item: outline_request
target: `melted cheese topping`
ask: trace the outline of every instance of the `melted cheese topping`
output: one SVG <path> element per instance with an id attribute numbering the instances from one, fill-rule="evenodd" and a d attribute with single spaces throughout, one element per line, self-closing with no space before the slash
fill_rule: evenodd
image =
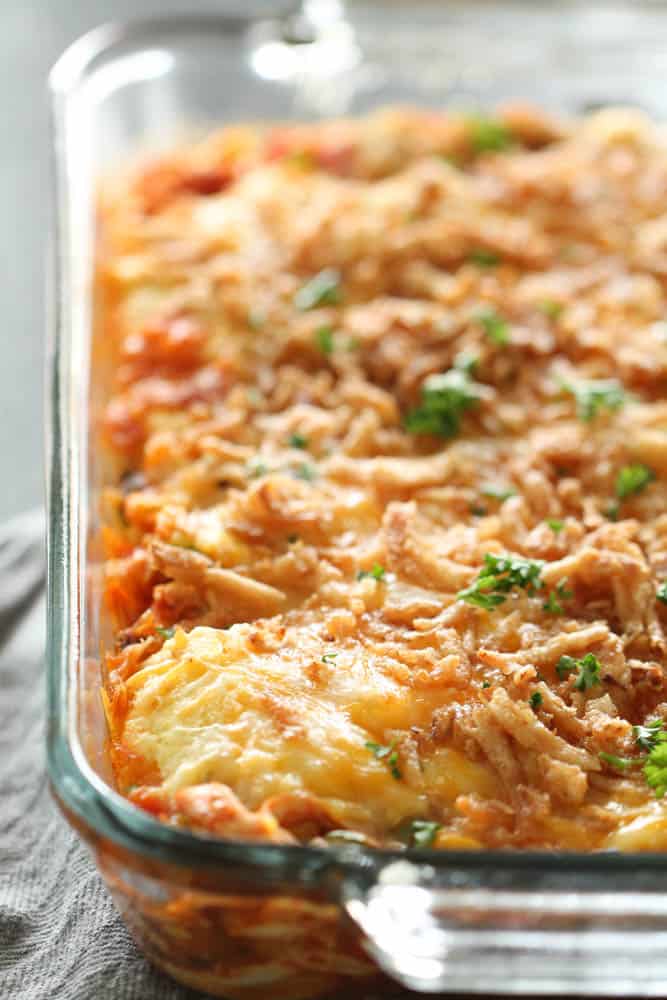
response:
<path id="1" fill-rule="evenodd" d="M 667 340 L 663 319 L 667 312 L 667 153 L 660 130 L 635 113 L 616 111 L 566 125 L 519 107 L 494 124 L 497 150 L 484 150 L 477 124 L 458 117 L 392 110 L 364 120 L 292 128 L 229 130 L 116 179 L 102 191 L 99 267 L 104 343 L 114 352 L 114 384 L 104 420 L 105 443 L 123 473 L 106 498 L 107 600 L 119 628 L 105 689 L 115 772 L 120 790 L 162 818 L 227 836 L 322 842 L 343 832 L 378 845 L 429 841 L 435 846 L 649 850 L 667 848 L 664 805 L 646 779 L 636 725 L 667 721 L 665 605 L 660 589 L 667 575 Z M 503 556 L 519 561 L 511 576 L 475 587 L 484 567 Z"/>

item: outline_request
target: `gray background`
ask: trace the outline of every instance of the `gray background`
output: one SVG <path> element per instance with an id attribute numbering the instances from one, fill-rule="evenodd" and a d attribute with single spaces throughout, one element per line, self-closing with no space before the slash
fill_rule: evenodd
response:
<path id="1" fill-rule="evenodd" d="M 43 503 L 43 378 L 44 336 L 46 324 L 45 276 L 50 226 L 49 121 L 46 85 L 48 71 L 65 47 L 82 33 L 99 24 L 112 19 L 197 10 L 247 9 L 250 4 L 183 0 L 0 0 L 0 271 L 1 343 L 0 380 L 0 456 L 5 470 L 0 497 L 0 519 Z M 268 9 L 281 6 L 267 1 L 251 5 Z"/>

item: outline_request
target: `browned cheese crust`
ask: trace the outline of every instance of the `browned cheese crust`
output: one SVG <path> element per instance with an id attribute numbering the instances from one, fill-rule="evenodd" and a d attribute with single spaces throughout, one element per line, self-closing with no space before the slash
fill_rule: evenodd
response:
<path id="1" fill-rule="evenodd" d="M 394 108 L 361 120 L 298 126 L 229 128 L 105 182 L 100 196 L 98 268 L 99 331 L 113 360 L 113 386 L 101 433 L 120 475 L 105 499 L 106 598 L 119 633 L 107 660 L 105 691 L 114 767 L 120 790 L 159 818 L 228 837 L 326 843 L 348 836 L 376 845 L 646 850 L 667 848 L 667 825 L 659 785 L 645 767 L 666 717 L 663 579 L 667 578 L 667 312 L 667 149 L 660 129 L 634 112 L 615 110 L 565 124 L 518 105 L 490 120 Z"/>

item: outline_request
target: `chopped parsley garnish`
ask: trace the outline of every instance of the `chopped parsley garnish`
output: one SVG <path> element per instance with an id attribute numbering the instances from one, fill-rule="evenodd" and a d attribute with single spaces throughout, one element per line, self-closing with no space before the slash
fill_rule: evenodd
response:
<path id="1" fill-rule="evenodd" d="M 289 544 L 293 544 L 297 542 L 299 539 L 299 535 L 296 533 L 292 533 L 287 536 L 287 541 Z"/>
<path id="2" fill-rule="evenodd" d="M 509 498 L 516 495 L 516 490 L 508 486 L 496 486 L 492 484 L 487 484 L 481 488 L 482 494 L 487 497 L 496 499 L 501 502 L 503 502 Z"/>
<path id="3" fill-rule="evenodd" d="M 295 307 L 301 311 L 307 311 L 322 306 L 338 304 L 341 300 L 340 273 L 334 268 L 325 268 L 312 278 L 297 291 L 294 300 Z"/>
<path id="4" fill-rule="evenodd" d="M 563 530 L 564 526 L 564 521 L 555 519 L 547 519 L 546 523 L 553 533 L 557 535 Z"/>
<path id="5" fill-rule="evenodd" d="M 484 680 L 482 683 L 482 688 L 485 689 L 489 688 L 491 687 L 491 683 L 487 680 Z"/>
<path id="6" fill-rule="evenodd" d="M 601 683 L 601 665 L 595 654 L 589 653 L 580 659 L 565 655 L 560 657 L 556 665 L 556 672 L 562 681 L 571 671 L 577 671 L 573 684 L 574 689 L 585 691 Z"/>
<path id="7" fill-rule="evenodd" d="M 499 152 L 507 150 L 515 143 L 511 132 L 505 124 L 498 120 L 481 116 L 470 116 L 467 120 L 472 145 L 475 153 L 494 152 Z"/>
<path id="8" fill-rule="evenodd" d="M 384 745 L 371 741 L 367 741 L 364 746 L 379 760 L 386 760 L 387 765 L 389 766 L 390 772 L 395 779 L 399 780 L 402 776 L 398 763 L 398 751 L 395 749 L 397 741 L 395 739 L 390 745 Z"/>
<path id="9" fill-rule="evenodd" d="M 600 751 L 598 755 L 601 760 L 613 767 L 620 770 L 625 770 L 631 767 L 638 766 L 644 762 L 644 757 L 630 758 L 621 757 L 602 751 Z"/>
<path id="10" fill-rule="evenodd" d="M 499 255 L 493 251 L 483 248 L 479 248 L 471 251 L 468 255 L 469 262 L 481 268 L 492 268 L 496 266 L 500 263 L 501 259 Z"/>
<path id="11" fill-rule="evenodd" d="M 577 409 L 577 414 L 580 420 L 590 423 L 602 410 L 615 411 L 622 407 L 626 400 L 624 389 L 621 383 L 615 379 L 592 380 L 573 383 L 563 382 L 561 387 L 575 397 Z"/>
<path id="12" fill-rule="evenodd" d="M 307 448 L 308 444 L 308 440 L 305 436 L 298 432 L 292 433 L 289 438 L 289 445 L 294 448 L 301 449 Z"/>
<path id="13" fill-rule="evenodd" d="M 456 355 L 453 361 L 453 367 L 458 370 L 463 372 L 469 375 L 473 374 L 479 363 L 479 359 L 477 356 L 467 352 L 461 352 Z"/>
<path id="14" fill-rule="evenodd" d="M 267 475 L 269 471 L 268 465 L 261 461 L 257 461 L 250 464 L 247 468 L 247 473 L 250 477 L 257 478 Z"/>
<path id="15" fill-rule="evenodd" d="M 548 299 L 541 302 L 538 306 L 544 315 L 553 320 L 557 320 L 561 314 L 564 308 L 563 304 L 555 300 Z"/>
<path id="16" fill-rule="evenodd" d="M 439 823 L 434 821 L 421 819 L 415 819 L 411 821 L 409 831 L 411 846 L 422 848 L 426 848 L 432 846 L 441 827 Z"/>
<path id="17" fill-rule="evenodd" d="M 361 580 L 367 578 L 372 578 L 379 582 L 383 580 L 386 571 L 384 567 L 376 563 L 375 563 L 371 569 L 372 570 L 360 570 L 357 574 L 357 580 Z"/>
<path id="18" fill-rule="evenodd" d="M 534 691 L 531 695 L 529 701 L 532 708 L 537 708 L 541 705 L 543 701 L 543 697 L 541 691 Z"/>
<path id="19" fill-rule="evenodd" d="M 483 328 L 488 338 L 493 342 L 500 346 L 508 344 L 510 339 L 508 325 L 505 319 L 492 309 L 488 309 L 480 313 L 475 317 Z"/>
<path id="20" fill-rule="evenodd" d="M 662 603 L 667 604 L 667 581 L 664 581 L 658 588 L 656 594 L 656 598 Z"/>
<path id="21" fill-rule="evenodd" d="M 618 519 L 620 509 L 620 505 L 618 501 L 610 501 L 604 510 L 604 515 L 611 521 L 617 521 Z"/>
<path id="22" fill-rule="evenodd" d="M 662 798 L 667 790 L 667 733 L 664 729 L 664 725 L 662 719 L 657 719 L 645 725 L 639 725 L 633 726 L 636 745 L 645 752 L 636 758 L 621 757 L 604 752 L 599 753 L 600 760 L 621 771 L 643 764 L 644 775 L 647 783 L 655 792 L 657 798 Z"/>
<path id="23" fill-rule="evenodd" d="M 318 348 L 323 354 L 328 355 L 332 354 L 334 347 L 334 340 L 332 327 L 326 326 L 322 326 L 317 329 L 314 334 L 315 343 Z"/>
<path id="24" fill-rule="evenodd" d="M 667 733 L 661 733 L 659 740 L 650 752 L 644 766 L 644 773 L 647 783 L 654 791 L 657 798 L 662 798 L 667 790 Z"/>
<path id="25" fill-rule="evenodd" d="M 480 517 L 485 515 L 489 512 L 485 506 L 476 504 L 472 504 L 470 507 L 470 513 L 474 516 Z"/>
<path id="26" fill-rule="evenodd" d="M 175 631 L 175 627 L 165 627 L 157 626 L 154 631 L 159 634 L 165 640 L 173 638 Z"/>
<path id="27" fill-rule="evenodd" d="M 321 662 L 327 664 L 333 664 L 338 654 L 336 653 L 327 653 L 322 655 Z"/>
<path id="28" fill-rule="evenodd" d="M 553 614 L 560 615 L 564 613 L 564 609 L 562 605 L 561 601 L 573 597 L 573 592 L 567 588 L 567 580 L 565 579 L 557 583 L 556 590 L 551 592 L 543 606 L 543 610 Z"/>
<path id="29" fill-rule="evenodd" d="M 663 734 L 666 738 L 667 736 L 664 732 L 664 725 L 662 719 L 656 719 L 645 725 L 637 725 L 633 726 L 633 732 L 637 746 L 644 751 L 649 752 L 655 748 L 663 739 Z"/>
<path id="30" fill-rule="evenodd" d="M 479 385 L 472 380 L 466 372 L 456 369 L 451 369 L 443 374 L 435 374 L 426 378 L 421 388 L 421 404 L 406 415 L 405 426 L 409 432 L 420 434 L 430 434 L 446 438 L 452 437 L 458 432 L 462 415 L 468 410 L 477 406 L 481 397 Z"/>
<path id="31" fill-rule="evenodd" d="M 456 594 L 458 599 L 487 610 L 492 610 L 506 600 L 509 592 L 515 587 L 525 590 L 531 596 L 542 587 L 540 575 L 544 563 L 540 560 L 528 560 L 517 556 L 505 555 L 497 556 L 487 552 L 484 557 L 484 565 L 477 579 L 469 587 Z"/>
<path id="32" fill-rule="evenodd" d="M 294 477 L 309 482 L 311 482 L 317 479 L 318 473 L 315 467 L 306 463 L 301 463 L 293 472 Z"/>
<path id="33" fill-rule="evenodd" d="M 655 472 L 647 466 L 641 463 L 635 463 L 622 467 L 618 474 L 615 485 L 615 491 L 618 498 L 622 500 L 628 497 L 642 492 L 655 478 Z"/>

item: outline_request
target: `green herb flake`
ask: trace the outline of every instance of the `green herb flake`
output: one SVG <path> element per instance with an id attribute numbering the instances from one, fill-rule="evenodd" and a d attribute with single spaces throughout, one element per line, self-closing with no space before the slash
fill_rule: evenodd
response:
<path id="1" fill-rule="evenodd" d="M 570 656 L 561 656 L 556 665 L 556 671 L 561 681 L 572 671 L 577 671 L 573 684 L 574 688 L 581 691 L 586 691 L 597 685 L 601 685 L 601 665 L 595 654 L 587 653 L 582 659 L 576 659 Z"/>
<path id="2" fill-rule="evenodd" d="M 555 321 L 559 318 L 563 311 L 565 305 L 555 300 L 547 299 L 539 303 L 539 309 L 546 317 Z"/>
<path id="3" fill-rule="evenodd" d="M 490 484 L 486 484 L 480 489 L 483 495 L 490 498 L 496 499 L 502 503 L 506 500 L 516 495 L 516 491 L 513 487 Z"/>
<path id="4" fill-rule="evenodd" d="M 453 361 L 453 367 L 458 370 L 468 375 L 473 375 L 478 366 L 479 362 L 479 358 L 471 353 L 467 352 L 461 352 L 456 355 Z"/>
<path id="5" fill-rule="evenodd" d="M 640 757 L 634 758 L 629 758 L 621 757 L 602 751 L 598 755 L 601 760 L 611 766 L 619 770 L 625 770 L 643 763 L 644 758 Z"/>
<path id="6" fill-rule="evenodd" d="M 633 732 L 637 746 L 644 751 L 649 752 L 654 749 L 663 738 L 663 734 L 666 736 L 662 719 L 656 719 L 644 725 L 637 725 L 633 726 Z"/>
<path id="7" fill-rule="evenodd" d="M 499 265 L 501 261 L 501 257 L 496 252 L 482 248 L 478 248 L 471 251 L 468 255 L 468 261 L 478 267 L 484 269 L 488 269 L 493 268 Z"/>
<path id="8" fill-rule="evenodd" d="M 467 373 L 454 368 L 443 374 L 432 375 L 426 378 L 421 388 L 421 404 L 406 415 L 405 427 L 408 432 L 419 434 L 429 434 L 446 438 L 452 437 L 457 434 L 463 414 L 478 405 L 481 398 L 481 386 L 474 382 Z"/>
<path id="9" fill-rule="evenodd" d="M 558 582 L 555 590 L 550 593 L 547 600 L 543 605 L 543 610 L 558 615 L 564 614 L 564 609 L 561 601 L 570 599 L 574 596 L 573 591 L 569 590 L 567 586 L 567 578 Z"/>
<path id="10" fill-rule="evenodd" d="M 419 848 L 427 848 L 432 846 L 442 825 L 434 821 L 419 819 L 415 819 L 411 821 L 410 830 L 410 834 L 411 846 Z"/>
<path id="11" fill-rule="evenodd" d="M 482 683 L 482 687 L 483 689 L 487 689 L 491 687 L 491 682 L 487 681 L 489 680 L 484 680 Z"/>
<path id="12" fill-rule="evenodd" d="M 581 381 L 574 383 L 562 382 L 562 389 L 570 394 L 575 398 L 578 418 L 585 422 L 590 422 L 604 410 L 612 412 L 621 408 L 626 401 L 626 395 L 622 384 L 615 379 Z"/>
<path id="13" fill-rule="evenodd" d="M 475 318 L 479 322 L 488 338 L 494 343 L 500 346 L 504 346 L 508 344 L 510 339 L 507 321 L 493 309 L 488 309 L 478 314 Z"/>
<path id="14" fill-rule="evenodd" d="M 477 579 L 469 587 L 456 594 L 458 599 L 487 610 L 492 610 L 506 600 L 509 592 L 515 588 L 524 589 L 531 597 L 543 586 L 540 575 L 544 563 L 540 560 L 528 560 L 518 556 L 506 555 L 497 556 L 487 552 L 484 557 L 484 565 Z"/>
<path id="15" fill-rule="evenodd" d="M 390 745 L 384 745 L 371 741 L 367 741 L 364 746 L 379 760 L 385 760 L 393 777 L 397 780 L 401 779 L 402 775 L 399 767 L 397 750 L 395 749 L 397 741 L 395 739 Z"/>
<path id="16" fill-rule="evenodd" d="M 514 139 L 511 132 L 507 126 L 499 120 L 480 115 L 476 115 L 467 117 L 467 122 L 471 143 L 475 153 L 479 154 L 487 152 L 499 152 L 506 151 L 514 145 Z"/>
<path id="17" fill-rule="evenodd" d="M 295 533 L 292 533 L 287 536 L 287 540 L 288 544 L 293 544 L 299 541 L 299 535 Z"/>
<path id="18" fill-rule="evenodd" d="M 154 631 L 161 636 L 165 641 L 174 637 L 175 631 L 175 627 L 165 627 L 157 626 Z"/>
<path id="19" fill-rule="evenodd" d="M 306 463 L 302 463 L 292 472 L 295 478 L 308 482 L 314 482 L 318 477 L 318 473 L 315 467 Z"/>
<path id="20" fill-rule="evenodd" d="M 308 446 L 308 438 L 298 432 L 295 432 L 290 435 L 288 442 L 291 447 L 298 449 L 306 449 Z"/>
<path id="21" fill-rule="evenodd" d="M 485 506 L 477 504 L 472 504 L 470 507 L 470 513 L 474 516 L 479 517 L 486 516 L 488 512 L 487 508 Z"/>
<path id="22" fill-rule="evenodd" d="M 379 564 L 375 563 L 370 571 L 364 570 L 360 570 L 357 574 L 357 580 L 362 580 L 366 578 L 372 578 L 378 582 L 383 580 L 386 572 L 384 567 Z"/>
<path id="23" fill-rule="evenodd" d="M 620 509 L 620 505 L 618 501 L 610 501 L 604 509 L 603 513 L 609 520 L 615 522 L 618 520 Z"/>
<path id="24" fill-rule="evenodd" d="M 643 491 L 655 478 L 655 472 L 647 466 L 641 463 L 634 463 L 623 467 L 619 472 L 615 484 L 615 491 L 618 498 L 623 500 L 630 496 L 635 495 Z"/>
<path id="25" fill-rule="evenodd" d="M 557 535 L 563 530 L 564 526 L 564 521 L 555 519 L 547 519 L 546 523 L 553 533 Z"/>
<path id="26" fill-rule="evenodd" d="M 621 757 L 603 752 L 599 752 L 599 758 L 616 769 L 623 771 L 636 766 L 643 765 L 644 776 L 647 783 L 655 792 L 657 798 L 662 798 L 667 790 L 667 733 L 664 728 L 664 723 L 660 718 L 643 725 L 634 725 L 633 729 L 636 745 L 645 753 L 635 758 Z"/>
<path id="27" fill-rule="evenodd" d="M 333 664 L 338 655 L 337 653 L 327 653 L 322 655 L 321 662 L 325 664 Z"/>
<path id="28" fill-rule="evenodd" d="M 664 581 L 658 588 L 656 594 L 656 598 L 662 603 L 667 604 L 667 581 Z"/>
<path id="29" fill-rule="evenodd" d="M 534 691 L 531 695 L 529 701 L 532 708 L 535 709 L 542 705 L 543 699 L 542 693 L 539 691 Z"/>
<path id="30" fill-rule="evenodd" d="M 323 354 L 327 356 L 331 355 L 334 349 L 334 336 L 332 328 L 328 326 L 321 326 L 315 331 L 314 336 L 316 346 Z"/>
<path id="31" fill-rule="evenodd" d="M 340 274 L 335 268 L 325 268 L 312 278 L 297 291 L 294 300 L 294 304 L 299 311 L 306 311 L 323 306 L 338 304 L 341 300 Z"/>
<path id="32" fill-rule="evenodd" d="M 556 615 L 562 615 L 564 612 L 564 608 L 556 596 L 555 592 L 551 592 L 542 607 L 547 612 Z"/>
<path id="33" fill-rule="evenodd" d="M 644 765 L 644 775 L 647 783 L 654 791 L 657 798 L 662 798 L 667 790 L 667 733 L 662 733 L 658 742 L 649 753 Z"/>
<path id="34" fill-rule="evenodd" d="M 268 474 L 269 470 L 268 466 L 263 461 L 257 461 L 250 464 L 247 468 L 247 475 L 252 478 L 259 478 Z"/>

